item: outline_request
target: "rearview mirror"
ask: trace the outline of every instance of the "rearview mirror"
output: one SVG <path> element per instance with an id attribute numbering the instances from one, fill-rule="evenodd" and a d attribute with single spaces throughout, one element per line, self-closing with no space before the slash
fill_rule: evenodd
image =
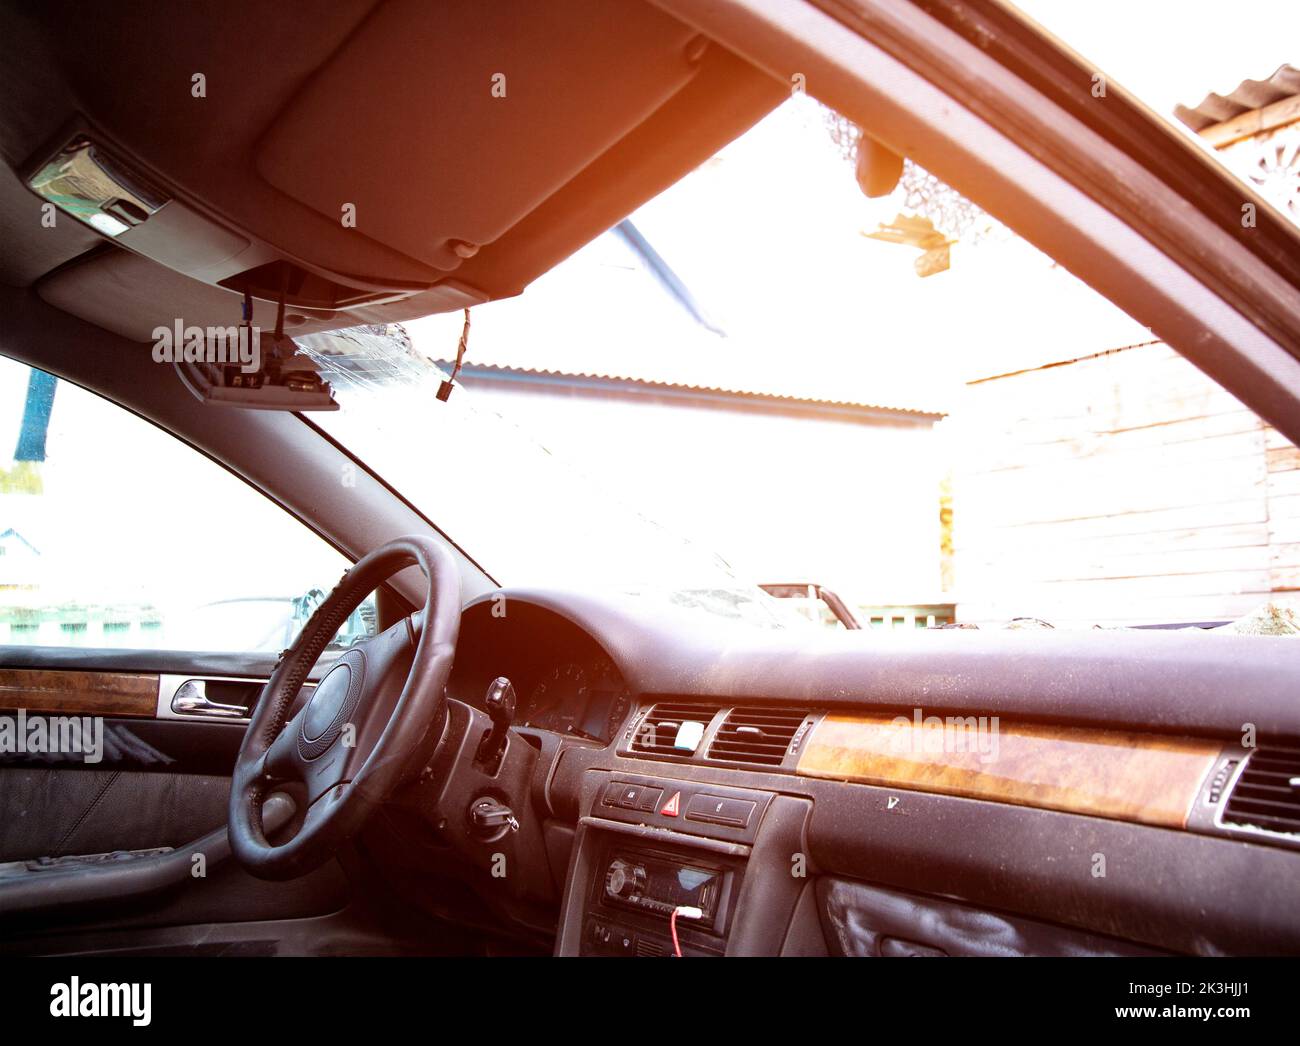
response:
<path id="1" fill-rule="evenodd" d="M 856 178 L 861 190 L 867 197 L 876 198 L 887 196 L 896 188 L 902 175 L 904 163 L 903 157 L 864 133 L 857 141 Z"/>

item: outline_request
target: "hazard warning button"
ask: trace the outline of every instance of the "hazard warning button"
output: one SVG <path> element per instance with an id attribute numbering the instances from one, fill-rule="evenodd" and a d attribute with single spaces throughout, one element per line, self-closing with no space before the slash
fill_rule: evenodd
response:
<path id="1" fill-rule="evenodd" d="M 670 817 L 676 817 L 680 815 L 681 797 L 681 793 L 677 790 L 663 805 L 659 810 L 659 814 Z"/>

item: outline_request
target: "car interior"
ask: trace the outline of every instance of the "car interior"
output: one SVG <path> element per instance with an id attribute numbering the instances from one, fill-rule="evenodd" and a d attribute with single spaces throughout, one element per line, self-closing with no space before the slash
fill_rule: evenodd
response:
<path id="1" fill-rule="evenodd" d="M 287 610 L 272 650 L 196 633 L 187 645 L 0 645 L 3 715 L 54 733 L 72 716 L 102 719 L 103 758 L 0 750 L 0 955 L 1043 956 L 1300 954 L 1300 650 L 1289 639 L 1184 629 L 1008 630 L 937 628 L 901 632 L 761 628 L 590 586 L 516 584 L 447 521 L 469 489 L 539 558 L 539 508 L 491 477 L 467 477 L 456 439 L 403 449 L 424 463 L 435 506 L 355 454 L 329 427 L 330 388 L 294 347 L 324 332 L 398 324 L 434 314 L 473 317 L 526 287 L 701 165 L 798 91 L 850 118 L 888 155 L 920 162 L 1132 316 L 1296 443 L 1300 441 L 1300 231 L 1117 86 L 1099 106 L 1089 65 L 998 0 L 334 0 L 308 8 L 256 0 L 101 5 L 21 0 L 0 4 L 0 353 L 25 376 L 41 374 L 184 453 L 199 486 L 171 485 L 152 451 L 132 455 L 104 421 L 95 482 L 74 526 L 89 556 L 129 504 L 146 505 L 161 548 L 181 547 L 190 523 L 249 497 L 246 529 L 188 550 L 197 571 L 235 571 L 246 542 L 286 561 L 309 544 L 340 580 Z M 262 370 L 204 353 L 214 334 L 260 324 Z M 461 395 L 451 378 L 420 409 L 434 419 Z M 212 631 L 246 626 L 253 608 L 214 610 Z M 994 746 L 926 744 L 953 728 L 989 742 Z"/>

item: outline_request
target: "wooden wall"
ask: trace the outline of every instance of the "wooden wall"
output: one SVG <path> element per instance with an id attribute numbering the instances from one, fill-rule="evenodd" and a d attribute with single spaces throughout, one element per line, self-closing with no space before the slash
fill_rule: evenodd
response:
<path id="1" fill-rule="evenodd" d="M 1274 591 L 1300 592 L 1300 450 L 1271 426 L 1264 425 L 1264 441 L 1266 458 L 1270 548 L 1270 579 Z"/>
<path id="2" fill-rule="evenodd" d="M 1064 625 L 1210 620 L 1236 617 L 1276 593 L 1300 591 L 1300 451 L 1223 389 L 1163 344 L 1154 343 L 970 383 L 961 407 L 948 422 L 955 463 L 953 491 L 954 579 L 959 621 L 993 621 L 1026 614 Z"/>

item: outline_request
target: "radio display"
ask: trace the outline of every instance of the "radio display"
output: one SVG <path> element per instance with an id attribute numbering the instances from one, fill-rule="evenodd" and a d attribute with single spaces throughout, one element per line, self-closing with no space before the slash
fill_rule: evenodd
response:
<path id="1" fill-rule="evenodd" d="M 657 900 L 661 900 L 676 906 L 694 906 L 707 909 L 705 893 L 708 886 L 718 879 L 718 873 L 708 869 L 686 866 L 673 866 L 665 863 L 650 868 L 650 883 L 646 894 Z"/>

